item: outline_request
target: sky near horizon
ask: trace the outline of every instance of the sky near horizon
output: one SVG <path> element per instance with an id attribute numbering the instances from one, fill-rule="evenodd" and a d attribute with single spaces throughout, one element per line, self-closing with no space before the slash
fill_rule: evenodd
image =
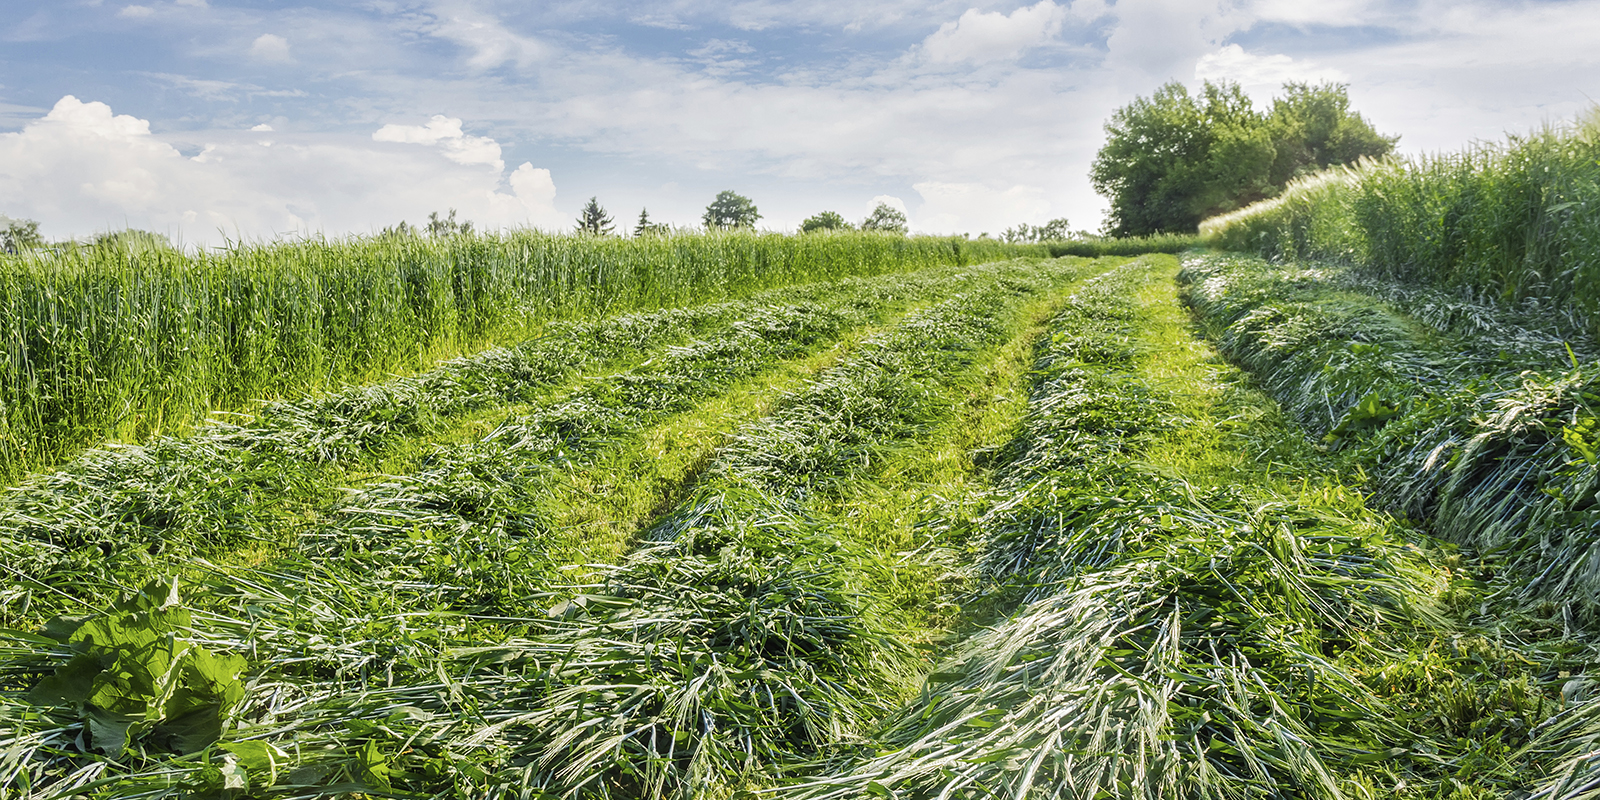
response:
<path id="1" fill-rule="evenodd" d="M 39 220 L 47 238 L 81 237 L 126 227 L 155 230 L 192 245 L 310 235 L 364 234 L 450 208 L 484 228 L 520 226 L 570 230 L 579 208 L 593 195 L 629 230 L 644 207 L 655 221 L 694 226 L 717 191 L 730 188 L 755 200 L 763 228 L 789 230 L 822 209 L 859 221 L 880 200 L 904 209 L 915 232 L 974 234 L 1066 217 L 1074 228 L 1097 229 L 1107 206 L 1086 177 L 1111 112 L 1168 81 L 1234 80 L 1264 106 L 1284 80 L 1347 82 L 1353 106 L 1407 153 L 1449 151 L 1575 117 L 1600 98 L 1600 0 L 1364 2 L 1360 0 L 1083 0 L 1037 3 L 912 0 L 660 0 L 648 3 L 355 0 L 312 4 L 256 0 L 7 0 L 0 8 L 0 215 Z"/>

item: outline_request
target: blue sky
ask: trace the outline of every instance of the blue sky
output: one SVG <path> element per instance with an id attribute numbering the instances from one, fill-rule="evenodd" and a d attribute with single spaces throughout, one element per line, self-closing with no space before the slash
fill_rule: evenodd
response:
<path id="1" fill-rule="evenodd" d="M 997 3 L 811 0 L 520 3 L 474 0 L 306 3 L 220 0 L 9 0 L 0 7 L 0 214 L 40 220 L 49 237 L 83 236 L 126 226 L 157 230 L 197 245 L 238 238 L 364 233 L 450 207 L 485 227 L 569 228 L 578 208 L 592 195 L 629 227 L 644 206 L 655 220 L 691 226 L 717 191 L 731 188 L 755 199 L 767 228 L 788 229 L 825 208 L 859 220 L 880 200 L 901 206 L 918 232 L 974 234 L 1066 216 L 1076 228 L 1098 228 L 1105 204 L 1089 187 L 1087 173 L 1111 111 L 1168 80 L 1235 79 L 1264 104 L 1284 79 L 1347 81 L 1355 107 L 1410 152 L 1452 150 L 1576 115 L 1600 95 L 1600 0 L 1507 3 L 1244 0 Z"/>

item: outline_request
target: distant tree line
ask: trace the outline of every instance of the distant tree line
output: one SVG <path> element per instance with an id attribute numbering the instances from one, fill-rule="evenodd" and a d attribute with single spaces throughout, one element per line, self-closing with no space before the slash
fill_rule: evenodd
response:
<path id="1" fill-rule="evenodd" d="M 853 224 L 835 211 L 824 211 L 803 220 L 800 233 L 855 230 L 901 235 L 909 234 L 908 219 L 903 212 L 885 202 L 879 202 L 872 211 L 858 223 Z M 708 230 L 751 229 L 761 216 L 753 201 L 732 191 L 722 191 L 706 209 L 701 221 Z M 471 236 L 475 231 L 473 222 L 457 220 L 457 210 L 453 208 L 444 213 L 431 212 L 425 225 L 412 225 L 404 220 L 377 233 L 378 238 Z M 125 249 L 172 248 L 170 241 L 161 234 L 130 229 L 96 236 L 88 242 L 70 241 L 48 246 L 58 247 L 117 247 Z M 1010 243 L 1030 243 L 1085 238 L 1091 234 L 1069 231 L 1067 219 L 1054 219 L 1042 225 L 1021 224 L 1004 232 L 1000 239 Z M 0 215 L 0 249 L 13 254 L 47 246 L 38 231 L 39 223 L 29 220 L 18 220 Z M 577 235 L 612 236 L 619 234 L 615 220 L 599 202 L 597 197 L 591 197 L 580 210 L 574 226 Z M 636 237 L 671 233 L 672 227 L 652 220 L 647 209 L 642 209 L 631 233 Z"/>
<path id="2" fill-rule="evenodd" d="M 1237 84 L 1207 82 L 1194 96 L 1180 83 L 1172 82 L 1116 111 L 1105 126 L 1107 140 L 1092 165 L 1090 176 L 1095 190 L 1112 201 L 1104 232 L 1120 237 L 1168 233 L 1193 233 L 1203 219 L 1276 195 L 1295 178 L 1336 165 L 1385 156 L 1391 152 L 1399 138 L 1377 133 L 1368 121 L 1350 109 L 1346 84 L 1286 83 L 1269 110 L 1258 112 Z"/>
<path id="3" fill-rule="evenodd" d="M 879 202 L 872 212 L 859 224 L 859 230 L 892 233 L 904 235 L 909 232 L 908 221 L 904 213 L 884 202 Z M 802 233 L 821 231 L 852 230 L 858 228 L 845 220 L 842 215 L 832 211 L 825 211 L 804 220 L 800 227 Z"/>

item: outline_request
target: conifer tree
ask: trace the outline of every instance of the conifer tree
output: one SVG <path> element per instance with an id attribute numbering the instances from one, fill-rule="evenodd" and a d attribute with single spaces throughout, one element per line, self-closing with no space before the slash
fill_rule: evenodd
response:
<path id="1" fill-rule="evenodd" d="M 592 197 L 583 208 L 577 220 L 577 232 L 600 236 L 612 235 L 614 231 L 614 221 L 598 203 L 596 197 Z"/>

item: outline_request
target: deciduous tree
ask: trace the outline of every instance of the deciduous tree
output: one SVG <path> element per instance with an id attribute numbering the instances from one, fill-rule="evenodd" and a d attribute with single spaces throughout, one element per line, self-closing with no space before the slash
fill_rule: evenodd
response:
<path id="1" fill-rule="evenodd" d="M 1277 194 L 1289 180 L 1310 171 L 1390 152 L 1397 138 L 1378 135 L 1364 119 L 1349 110 L 1345 86 L 1337 84 L 1315 86 L 1291 83 L 1267 115 L 1257 112 L 1237 84 L 1206 82 L 1200 92 L 1192 96 L 1181 83 L 1172 82 L 1116 111 L 1106 124 L 1107 140 L 1090 168 L 1094 189 L 1112 201 L 1105 232 L 1119 236 L 1194 231 L 1201 220 Z"/>
<path id="2" fill-rule="evenodd" d="M 880 202 L 868 216 L 861 222 L 860 229 L 866 231 L 878 231 L 905 235 L 908 231 L 908 223 L 905 214 L 886 203 Z"/>
<path id="3" fill-rule="evenodd" d="M 729 190 L 724 190 L 708 205 L 703 216 L 703 222 L 708 229 L 751 228 L 761 216 L 751 199 Z"/>
<path id="4" fill-rule="evenodd" d="M 0 249 L 7 253 L 14 254 L 42 247 L 44 243 L 39 231 L 39 222 L 32 220 L 14 219 L 0 215 Z"/>
<path id="5" fill-rule="evenodd" d="M 806 219 L 801 223 L 800 232 L 805 233 L 821 230 L 826 231 L 851 229 L 853 226 L 849 223 L 837 212 L 829 211 L 824 211 Z"/>

